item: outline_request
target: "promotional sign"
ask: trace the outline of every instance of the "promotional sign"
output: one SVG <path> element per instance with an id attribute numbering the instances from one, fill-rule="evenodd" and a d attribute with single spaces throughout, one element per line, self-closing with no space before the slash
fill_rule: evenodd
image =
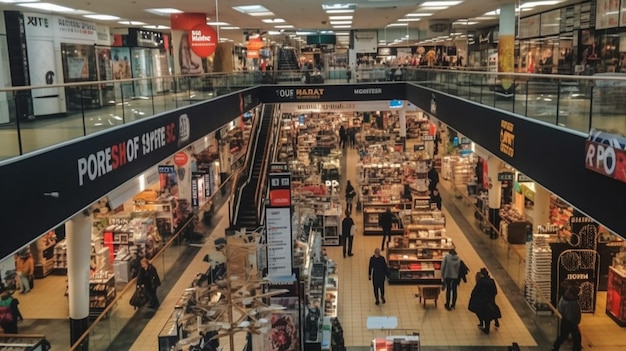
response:
<path id="1" fill-rule="evenodd" d="M 517 181 L 518 183 L 527 182 L 533 182 L 533 180 L 527 176 L 521 173 L 518 173 L 517 176 Z"/>
<path id="2" fill-rule="evenodd" d="M 510 172 L 499 172 L 497 176 L 498 181 L 513 181 L 514 177 L 514 173 Z"/>
<path id="3" fill-rule="evenodd" d="M 214 30 L 206 25 L 206 14 L 202 13 L 181 13 L 179 14 L 171 14 L 170 18 L 172 33 L 172 49 L 174 61 L 174 67 L 177 74 L 197 74 L 204 73 L 208 66 L 205 58 L 214 52 L 218 41 L 217 34 Z M 204 55 L 210 52 L 209 55 Z"/>
<path id="4" fill-rule="evenodd" d="M 264 89 L 262 99 L 266 103 L 308 102 L 341 101 L 345 102 L 354 101 L 393 100 L 402 100 L 406 93 L 403 84 L 393 83 L 379 83 L 377 84 L 362 84 L 357 87 L 350 85 L 329 85 L 315 88 L 300 86 L 273 86 L 269 89 Z"/>
<path id="5" fill-rule="evenodd" d="M 170 165 L 158 165 L 158 173 L 161 174 L 175 173 L 175 167 Z"/>
<path id="6" fill-rule="evenodd" d="M 356 53 L 376 53 L 378 45 L 378 32 L 374 30 L 372 31 L 361 31 L 355 30 L 352 35 L 353 37 L 354 49 Z"/>
<path id="7" fill-rule="evenodd" d="M 269 187 L 269 198 L 271 207 L 291 207 L 291 177 L 290 173 L 277 172 L 275 173 L 271 173 L 268 175 Z"/>
<path id="8" fill-rule="evenodd" d="M 292 272 L 292 244 L 291 211 L 291 207 L 277 208 L 266 207 L 265 219 L 266 223 L 268 272 L 268 276 L 273 277 L 282 277 L 291 276 Z"/>
<path id="9" fill-rule="evenodd" d="M 190 48 L 194 53 L 200 57 L 208 57 L 213 54 L 216 49 L 217 45 L 218 37 L 217 33 L 214 28 L 205 24 L 199 24 L 201 25 L 194 26 L 191 30 L 191 34 L 188 38 Z"/>
<path id="10" fill-rule="evenodd" d="M 622 182 L 626 182 L 626 138 L 623 136 L 604 132 L 592 129 L 585 143 L 585 167 L 588 169 L 614 179 L 618 180 Z"/>
<path id="11" fill-rule="evenodd" d="M 184 152 L 179 152 L 174 155 L 174 162 L 178 167 L 182 167 L 186 165 L 189 159 L 189 156 Z"/>

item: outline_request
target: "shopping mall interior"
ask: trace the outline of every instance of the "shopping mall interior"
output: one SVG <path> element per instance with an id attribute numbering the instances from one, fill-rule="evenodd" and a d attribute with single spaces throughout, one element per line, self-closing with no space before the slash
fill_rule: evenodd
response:
<path id="1" fill-rule="evenodd" d="M 0 2 L 0 64 L 0 179 L 5 179 L 0 258 L 0 349 L 31 350 L 351 350 L 549 350 L 564 324 L 559 302 L 565 291 L 576 291 L 583 349 L 606 351 L 626 349 L 626 225 L 621 216 L 626 178 L 623 167 L 626 140 L 622 69 L 626 32 L 626 5 L 616 1 L 357 1 L 338 5 L 318 0 L 292 5 L 276 0 L 176 4 L 155 1 L 153 7 L 114 0 L 104 3 L 17 1 Z M 489 306 L 500 314 L 485 329 L 469 307 L 479 290 L 481 269 L 494 281 L 497 293 Z M 441 267 L 453 248 L 470 272 L 459 281 L 458 297 L 448 304 Z M 385 261 L 384 299 L 375 298 L 369 274 L 375 249 Z M 391 238 L 386 245 L 382 218 L 389 218 Z M 577 349 L 575 338 L 567 338 L 560 349 Z M 343 247 L 353 242 L 352 255 Z"/>

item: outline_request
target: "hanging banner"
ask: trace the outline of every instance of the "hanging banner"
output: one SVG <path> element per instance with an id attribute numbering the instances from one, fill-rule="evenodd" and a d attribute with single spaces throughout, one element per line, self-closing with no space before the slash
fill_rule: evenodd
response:
<path id="1" fill-rule="evenodd" d="M 207 57 L 213 54 L 216 49 L 218 36 L 214 28 L 205 24 L 199 24 L 201 25 L 194 26 L 191 30 L 191 34 L 188 38 L 189 46 L 194 53 L 200 57 Z"/>

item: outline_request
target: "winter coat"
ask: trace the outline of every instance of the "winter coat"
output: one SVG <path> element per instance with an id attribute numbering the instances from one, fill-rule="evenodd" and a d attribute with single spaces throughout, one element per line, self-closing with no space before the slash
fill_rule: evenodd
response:
<path id="1" fill-rule="evenodd" d="M 449 253 L 444 258 L 442 262 L 441 269 L 441 274 L 443 279 L 459 279 L 460 258 L 456 255 Z"/>
<path id="2" fill-rule="evenodd" d="M 483 277 L 477 281 L 476 285 L 472 291 L 469 303 L 468 309 L 472 312 L 476 313 L 481 320 L 492 320 L 501 317 L 499 308 L 495 303 L 495 297 L 497 293 L 497 288 L 493 279 L 489 277 Z"/>
<path id="3" fill-rule="evenodd" d="M 392 228 L 393 218 L 393 214 L 390 212 L 383 212 L 379 217 L 379 226 L 384 230 L 389 230 Z"/>
<path id="4" fill-rule="evenodd" d="M 564 319 L 575 325 L 579 324 L 581 320 L 581 312 L 577 297 L 569 294 L 564 294 L 560 299 L 558 303 L 558 310 L 562 317 Z"/>
<path id="5" fill-rule="evenodd" d="M 378 285 L 379 284 L 383 284 L 386 278 L 387 270 L 387 264 L 385 259 L 382 255 L 377 257 L 374 255 L 370 258 L 368 272 L 368 276 L 371 276 L 374 284 Z"/>
<path id="6" fill-rule="evenodd" d="M 149 291 L 155 291 L 161 284 L 161 282 L 155 267 L 151 264 L 145 269 L 141 268 L 138 275 L 137 280 L 137 286 L 142 285 Z"/>
<path id="7" fill-rule="evenodd" d="M 341 235 L 345 237 L 350 236 L 351 228 L 355 225 L 354 220 L 350 217 L 345 217 L 342 221 L 342 230 Z"/>
<path id="8" fill-rule="evenodd" d="M 345 197 L 347 200 L 350 199 L 354 198 L 356 196 L 356 192 L 354 188 L 351 184 L 347 184 L 345 190 Z"/>

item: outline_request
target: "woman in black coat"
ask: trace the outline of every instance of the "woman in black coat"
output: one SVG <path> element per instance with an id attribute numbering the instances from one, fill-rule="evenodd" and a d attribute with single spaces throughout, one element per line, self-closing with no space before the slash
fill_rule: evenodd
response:
<path id="1" fill-rule="evenodd" d="M 480 321 L 479 327 L 485 334 L 489 334 L 491 321 L 495 319 L 496 320 L 501 317 L 500 314 L 499 309 L 495 302 L 495 297 L 497 294 L 497 288 L 494 281 L 490 276 L 486 268 L 482 268 L 477 274 L 475 287 L 472 291 L 468 308 L 470 311 L 475 313 Z"/>
<path id="2" fill-rule="evenodd" d="M 137 279 L 137 286 L 143 286 L 147 295 L 150 300 L 147 308 L 158 308 L 160 304 L 157 295 L 157 289 L 161 284 L 161 282 L 155 267 L 151 264 L 149 260 L 144 257 L 141 261 L 141 265 L 142 267 L 139 272 Z"/>

